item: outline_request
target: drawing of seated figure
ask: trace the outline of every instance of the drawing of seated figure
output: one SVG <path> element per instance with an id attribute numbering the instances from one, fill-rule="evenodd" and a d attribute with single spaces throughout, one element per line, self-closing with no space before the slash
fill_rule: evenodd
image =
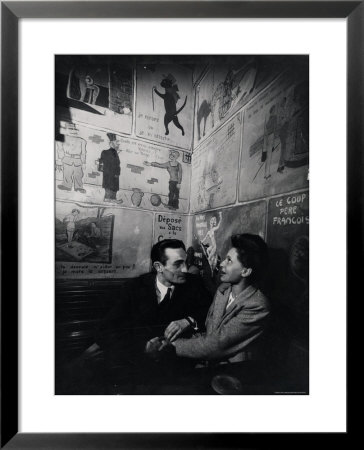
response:
<path id="1" fill-rule="evenodd" d="M 102 237 L 101 229 L 97 226 L 95 222 L 91 222 L 85 227 L 83 231 L 80 235 L 78 240 L 89 247 L 94 248 L 92 249 L 97 249 L 100 243 L 100 240 Z"/>
<path id="2" fill-rule="evenodd" d="M 200 241 L 201 247 L 205 253 L 209 263 L 212 274 L 216 268 L 218 257 L 216 252 L 217 250 L 217 246 L 216 242 L 215 233 L 220 227 L 222 220 L 222 213 L 220 210 L 219 215 L 219 224 L 215 216 L 211 217 L 210 222 L 210 228 L 207 232 L 204 238 Z M 209 240 L 209 245 L 204 243 Z"/>

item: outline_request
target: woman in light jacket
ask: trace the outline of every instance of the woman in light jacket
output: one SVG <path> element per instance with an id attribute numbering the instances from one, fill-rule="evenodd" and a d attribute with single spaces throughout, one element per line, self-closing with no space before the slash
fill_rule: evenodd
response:
<path id="1" fill-rule="evenodd" d="M 209 310 L 206 321 L 206 332 L 194 335 L 191 339 L 176 339 L 172 336 L 164 336 L 175 347 L 176 356 L 218 363 L 227 362 L 233 363 L 251 360 L 260 360 L 263 356 L 263 338 L 270 312 L 269 301 L 257 286 L 266 268 L 268 257 L 268 252 L 266 244 L 260 236 L 249 234 L 239 234 L 231 237 L 231 247 L 225 259 L 221 264 L 221 279 L 222 283 L 217 290 L 214 300 Z"/>

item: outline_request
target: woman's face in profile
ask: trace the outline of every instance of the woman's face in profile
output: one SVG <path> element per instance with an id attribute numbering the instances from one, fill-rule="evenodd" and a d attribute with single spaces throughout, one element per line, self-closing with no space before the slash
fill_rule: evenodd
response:
<path id="1" fill-rule="evenodd" d="M 223 282 L 227 282 L 232 284 L 236 284 L 240 282 L 242 277 L 241 276 L 244 267 L 238 258 L 238 254 L 236 248 L 231 248 L 228 252 L 225 259 L 222 262 L 220 268 L 220 274 L 221 272 L 220 280 Z"/>

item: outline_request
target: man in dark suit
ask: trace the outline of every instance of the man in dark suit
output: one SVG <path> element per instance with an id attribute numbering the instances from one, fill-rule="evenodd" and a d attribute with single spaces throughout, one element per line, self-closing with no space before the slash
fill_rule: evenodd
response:
<path id="1" fill-rule="evenodd" d="M 161 376 L 168 375 L 169 371 L 178 370 L 176 365 L 172 368 L 165 364 L 154 364 L 154 360 L 148 357 L 149 350 L 153 350 L 153 342 L 149 341 L 156 336 L 166 336 L 170 341 L 182 336 L 187 337 L 192 336 L 195 331 L 203 330 L 207 312 L 211 302 L 211 298 L 199 277 L 187 273 L 185 247 L 182 241 L 174 239 L 166 239 L 155 244 L 152 249 L 151 256 L 153 267 L 153 272 L 141 276 L 126 283 L 118 302 L 102 322 L 99 328 L 97 343 L 105 352 L 112 365 L 121 364 L 133 379 L 143 383 L 147 377 L 150 383 L 154 381 L 162 382 Z"/>

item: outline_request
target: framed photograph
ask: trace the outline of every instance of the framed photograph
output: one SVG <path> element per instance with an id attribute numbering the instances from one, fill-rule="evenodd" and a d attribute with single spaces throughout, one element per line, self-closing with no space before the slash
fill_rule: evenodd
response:
<path id="1" fill-rule="evenodd" d="M 363 2 L 334 1 L 248 2 L 137 1 L 85 2 L 8 2 L 1 2 L 1 104 L 2 253 L 1 354 L 1 447 L 10 448 L 228 448 L 255 447 L 284 435 L 308 442 L 312 433 L 333 433 L 347 439 L 346 299 L 364 267 L 351 261 L 352 248 L 362 248 L 362 106 Z"/>

